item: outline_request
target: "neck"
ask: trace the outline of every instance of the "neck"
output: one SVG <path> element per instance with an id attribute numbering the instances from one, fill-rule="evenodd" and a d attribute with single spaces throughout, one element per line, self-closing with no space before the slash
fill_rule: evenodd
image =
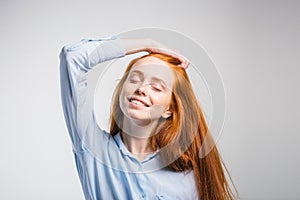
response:
<path id="1" fill-rule="evenodd" d="M 149 143 L 148 138 L 138 138 L 134 136 L 130 135 L 127 134 L 122 132 L 122 139 L 124 143 L 127 148 L 139 161 L 143 161 L 147 156 L 153 152 L 150 144 Z"/>
<path id="2" fill-rule="evenodd" d="M 141 125 L 133 121 L 126 118 L 124 118 L 123 124 L 123 128 L 121 136 L 124 143 L 127 148 L 137 159 L 141 161 L 145 159 L 149 154 L 153 152 L 153 151 L 149 142 L 149 138 L 153 129 L 157 124 L 155 121 L 150 123 L 146 125 Z"/>

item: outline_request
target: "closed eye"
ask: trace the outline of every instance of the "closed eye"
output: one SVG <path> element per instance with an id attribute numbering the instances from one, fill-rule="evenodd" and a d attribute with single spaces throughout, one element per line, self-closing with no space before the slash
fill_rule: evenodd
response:
<path id="1" fill-rule="evenodd" d="M 151 88 L 156 91 L 160 92 L 164 90 L 166 88 L 164 86 L 158 83 L 151 83 Z"/>
<path id="2" fill-rule="evenodd" d="M 137 83 L 141 81 L 141 78 L 137 75 L 131 75 L 129 79 L 130 82 L 133 83 Z"/>

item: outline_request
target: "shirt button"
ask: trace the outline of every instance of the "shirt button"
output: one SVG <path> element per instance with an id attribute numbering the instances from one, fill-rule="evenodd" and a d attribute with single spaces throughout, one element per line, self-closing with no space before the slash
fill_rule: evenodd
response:
<path id="1" fill-rule="evenodd" d="M 146 194 L 142 194 L 142 198 L 145 199 L 146 198 Z"/>
<path id="2" fill-rule="evenodd" d="M 142 171 L 142 166 L 139 166 L 138 169 L 138 171 Z"/>

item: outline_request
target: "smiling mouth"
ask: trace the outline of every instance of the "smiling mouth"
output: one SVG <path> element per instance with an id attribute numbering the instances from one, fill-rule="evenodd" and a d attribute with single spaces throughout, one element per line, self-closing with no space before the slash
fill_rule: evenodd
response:
<path id="1" fill-rule="evenodd" d="M 149 105 L 142 101 L 135 98 L 131 98 L 127 99 L 130 100 L 128 101 L 134 104 L 143 106 L 148 107 L 149 107 Z"/>

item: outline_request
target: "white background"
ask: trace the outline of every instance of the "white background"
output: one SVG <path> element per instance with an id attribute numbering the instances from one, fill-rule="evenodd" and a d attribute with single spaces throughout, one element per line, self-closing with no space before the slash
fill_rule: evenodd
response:
<path id="1" fill-rule="evenodd" d="M 204 47 L 217 66 L 223 78 L 227 99 L 227 115 L 222 135 L 217 145 L 230 172 L 242 199 L 300 199 L 300 173 L 300 156 L 296 154 L 299 147 L 300 101 L 299 86 L 300 18 L 300 1 L 232 1 L 183 1 L 179 0 L 153 1 L 130 0 L 124 1 L 30 1 L 3 0 L 0 3 L 0 61 L 1 71 L 0 88 L 1 94 L 0 139 L 0 199 L 10 200 L 15 199 L 83 199 L 82 193 L 61 108 L 59 81 L 59 64 L 58 55 L 62 46 L 85 38 L 106 36 L 141 27 L 157 27 L 175 30 L 192 38 Z"/>

